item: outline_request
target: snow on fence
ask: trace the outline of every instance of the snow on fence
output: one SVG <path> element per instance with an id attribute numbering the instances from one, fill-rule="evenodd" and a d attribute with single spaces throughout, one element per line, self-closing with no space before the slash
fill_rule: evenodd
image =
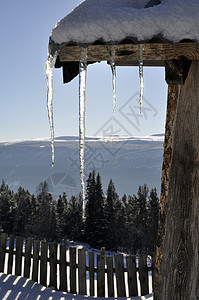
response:
<path id="1" fill-rule="evenodd" d="M 5 233 L 0 233 L 0 272 L 22 276 L 29 278 L 45 286 L 53 287 L 58 290 L 74 294 L 103 297 L 124 297 L 146 295 L 152 292 L 149 288 L 149 277 L 153 274 L 155 257 L 154 253 L 150 257 L 150 263 L 149 265 L 148 255 L 142 254 L 137 256 L 118 254 L 114 254 L 114 260 L 112 256 L 105 256 L 105 251 L 103 251 L 95 257 L 95 251 L 88 251 L 84 248 L 73 247 L 69 247 L 65 245 L 48 243 L 44 241 L 38 241 L 29 239 L 25 240 L 21 235 L 16 237 L 12 235 L 10 237 Z"/>

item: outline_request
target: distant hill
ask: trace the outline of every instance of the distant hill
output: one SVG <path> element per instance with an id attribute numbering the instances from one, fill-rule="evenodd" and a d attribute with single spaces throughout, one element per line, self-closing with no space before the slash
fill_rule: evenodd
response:
<path id="1" fill-rule="evenodd" d="M 79 167 L 79 142 L 77 136 L 64 136 L 55 138 L 55 167 L 51 168 L 51 154 L 50 141 L 46 139 L 14 141 L 6 141 L 0 142 L 0 180 L 4 179 L 11 189 L 16 190 L 20 185 L 34 194 L 37 190 L 38 184 L 42 181 L 46 180 L 50 191 L 56 199 L 64 190 L 70 196 L 73 194 L 78 194 L 80 190 Z M 138 186 L 146 183 L 150 188 L 155 187 L 160 188 L 163 148 L 163 143 L 164 135 L 158 135 L 139 137 L 115 137 L 110 140 L 105 140 L 99 137 L 86 137 L 85 163 L 86 171 L 86 180 L 90 171 L 94 169 L 101 174 L 104 192 L 106 191 L 109 180 L 112 178 L 115 184 L 117 191 L 121 197 L 124 193 L 129 194 L 137 193 Z"/>

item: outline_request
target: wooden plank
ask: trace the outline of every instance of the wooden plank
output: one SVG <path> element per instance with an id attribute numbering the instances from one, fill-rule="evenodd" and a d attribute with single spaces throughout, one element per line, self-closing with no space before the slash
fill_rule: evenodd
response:
<path id="1" fill-rule="evenodd" d="M 15 275 L 21 276 L 22 264 L 22 257 L 23 241 L 23 237 L 19 236 L 17 236 L 16 239 L 16 250 L 15 267 Z"/>
<path id="2" fill-rule="evenodd" d="M 4 272 L 5 258 L 6 249 L 7 243 L 7 234 L 5 233 L 1 233 L 0 236 L 0 272 Z"/>
<path id="3" fill-rule="evenodd" d="M 66 245 L 60 245 L 60 264 L 59 268 L 60 272 L 60 290 L 63 291 L 67 292 L 68 291 L 67 288 L 67 272 L 66 255 Z"/>
<path id="4" fill-rule="evenodd" d="M 78 249 L 78 270 L 79 294 L 82 295 L 86 295 L 86 252 L 85 248 L 81 248 L 83 249 Z"/>
<path id="5" fill-rule="evenodd" d="M 50 254 L 49 252 L 50 258 L 50 287 L 55 287 L 53 288 L 57 289 L 57 244 L 49 244 L 49 250 Z"/>
<path id="6" fill-rule="evenodd" d="M 127 256 L 126 258 L 127 268 L 128 280 L 129 296 L 132 297 L 138 296 L 137 278 L 136 269 L 136 256 Z"/>
<path id="7" fill-rule="evenodd" d="M 33 266 L 32 277 L 33 281 L 37 282 L 38 280 L 38 274 L 39 258 L 40 242 L 35 240 L 33 242 Z"/>
<path id="8" fill-rule="evenodd" d="M 105 255 L 101 254 L 97 254 L 97 297 L 105 297 Z"/>
<path id="9" fill-rule="evenodd" d="M 48 249 L 48 243 L 43 241 L 41 243 L 41 252 L 40 269 L 40 283 L 45 286 L 47 286 L 47 265 Z"/>
<path id="10" fill-rule="evenodd" d="M 172 299 L 196 299 L 196 288 L 198 272 L 198 256 L 199 234 L 198 223 L 199 207 L 198 203 L 199 185 L 199 170 L 198 166 L 199 158 L 199 137 L 198 133 L 199 115 L 199 61 L 193 61 L 187 78 L 184 85 L 180 87 L 180 91 L 177 108 L 173 139 L 173 150 L 170 170 L 169 175 L 168 198 L 166 208 L 166 220 L 164 245 L 162 255 L 161 271 L 162 277 L 160 288 L 160 295 L 159 299 L 163 300 Z"/>
<path id="11" fill-rule="evenodd" d="M 165 209 L 168 199 L 168 192 L 169 174 L 170 170 L 173 151 L 174 126 L 176 118 L 177 103 L 179 98 L 179 94 L 180 88 L 179 86 L 168 86 L 167 109 L 166 121 L 165 128 L 165 136 L 164 147 L 163 160 L 161 182 L 160 205 L 159 213 L 158 228 L 158 237 L 156 249 L 156 262 L 154 274 L 153 278 L 154 282 L 154 295 L 155 299 L 159 299 L 159 292 L 161 284 L 160 285 L 161 277 L 160 268 L 162 259 L 162 255 L 164 243 L 165 233 L 165 224 L 167 211 Z"/>
<path id="12" fill-rule="evenodd" d="M 150 293 L 149 292 L 148 276 L 147 259 L 147 255 L 145 254 L 140 254 L 138 255 L 139 271 L 139 276 L 141 291 L 141 296 L 144 296 Z"/>
<path id="13" fill-rule="evenodd" d="M 76 279 L 77 281 L 76 276 L 76 248 L 74 247 L 70 247 L 70 276 L 70 293 L 76 294 L 77 293 L 76 286 Z"/>
<path id="14" fill-rule="evenodd" d="M 107 269 L 107 273 L 108 289 L 108 297 L 114 297 L 114 281 L 113 264 L 113 257 L 111 256 L 107 256 L 106 259 Z"/>
<path id="15" fill-rule="evenodd" d="M 90 291 L 90 296 L 94 296 L 94 274 L 95 276 L 94 271 L 94 253 L 93 251 L 91 252 L 92 251 L 88 252 L 89 258 L 89 275 Z"/>
<path id="16" fill-rule="evenodd" d="M 14 243 L 15 239 L 14 235 L 10 235 L 9 242 L 9 248 L 8 255 L 9 253 L 8 260 L 8 274 L 12 274 L 13 262 L 13 257 Z"/>
<path id="17" fill-rule="evenodd" d="M 145 43 L 143 57 L 144 63 L 145 61 L 154 62 L 157 64 L 158 61 L 162 63 L 163 61 L 176 59 L 177 60 L 184 58 L 188 60 L 199 60 L 199 44 L 194 42 L 188 43 L 178 43 L 174 45 L 165 43 Z M 139 63 L 139 44 L 128 43 L 130 44 L 122 44 L 116 45 L 116 54 L 115 59 L 116 63 L 125 64 L 125 61 L 129 62 L 133 61 Z M 109 46 L 105 45 L 89 45 L 87 51 L 88 61 L 109 61 Z M 59 54 L 59 58 L 60 62 L 66 62 L 79 61 L 80 59 L 81 47 L 77 46 L 67 46 L 62 48 Z"/>
<path id="18" fill-rule="evenodd" d="M 117 296 L 120 297 L 126 297 L 125 285 L 124 274 L 124 263 L 123 254 L 116 254 L 114 255 L 115 261 L 115 271 L 116 275 L 117 289 Z"/>
<path id="19" fill-rule="evenodd" d="M 25 253 L 24 257 L 25 255 L 24 268 L 24 277 L 29 278 L 30 276 L 31 259 L 32 241 L 33 240 L 28 239 L 30 240 L 26 240 L 25 247 Z"/>

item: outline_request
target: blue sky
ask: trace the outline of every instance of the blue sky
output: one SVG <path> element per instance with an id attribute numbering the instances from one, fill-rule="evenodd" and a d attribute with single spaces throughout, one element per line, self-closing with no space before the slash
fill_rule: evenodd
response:
<path id="1" fill-rule="evenodd" d="M 75 0 L 60 0 L 56 1 L 48 0 L 37 1 L 23 0 L 9 0 L 0 2 L 0 23 L 1 45 L 0 49 L 1 61 L 0 77 L 1 87 L 1 94 L 0 109 L 1 113 L 0 124 L 0 140 L 25 139 L 48 137 L 50 136 L 46 105 L 46 88 L 45 65 L 47 55 L 48 41 L 50 33 L 57 21 L 66 15 L 82 1 Z M 110 124 L 110 130 L 119 134 L 144 135 L 160 133 L 164 132 L 166 107 L 167 88 L 164 78 L 164 68 L 144 68 L 144 114 L 140 117 L 137 102 L 139 88 L 138 67 L 117 67 L 117 102 L 116 117 L 112 119 L 112 85 L 110 68 L 105 62 L 88 67 L 86 99 L 86 131 L 87 135 L 101 134 L 105 124 Z M 63 86 L 61 69 L 55 69 L 54 74 L 54 119 L 56 136 L 67 135 L 78 135 L 78 77 L 70 83 Z M 114 127 L 116 123 L 118 127 Z"/>

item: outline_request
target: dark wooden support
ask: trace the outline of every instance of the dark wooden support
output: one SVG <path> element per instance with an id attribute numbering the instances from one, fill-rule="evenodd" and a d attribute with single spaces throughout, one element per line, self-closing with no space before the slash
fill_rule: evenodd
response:
<path id="1" fill-rule="evenodd" d="M 191 65 L 191 61 L 189 60 L 167 60 L 169 61 L 165 61 L 165 77 L 167 84 L 172 85 L 182 85 L 184 84 L 186 79 Z"/>
<path id="2" fill-rule="evenodd" d="M 158 225 L 158 240 L 156 250 L 156 263 L 154 273 L 154 300 L 159 300 L 159 290 L 161 278 L 160 269 L 162 258 L 163 245 L 165 236 L 165 230 L 166 212 L 165 207 L 167 203 L 168 199 L 169 170 L 170 170 L 172 154 L 173 150 L 173 139 L 174 127 L 176 116 L 176 110 L 179 93 L 179 86 L 170 86 L 169 84 L 168 88 L 167 111 L 166 119 L 164 149 L 162 171 L 161 184 L 160 205 Z"/>
<path id="3" fill-rule="evenodd" d="M 181 88 L 178 101 L 176 115 L 176 119 L 173 136 L 173 151 L 169 177 L 167 213 L 165 231 L 165 236 L 163 250 L 162 254 L 160 294 L 158 299 L 165 300 L 178 300 L 196 299 L 196 284 L 198 273 L 198 255 L 199 233 L 199 224 L 198 220 L 199 204 L 198 198 L 199 192 L 199 137 L 198 133 L 199 127 L 199 61 L 192 62 L 186 82 Z"/>

